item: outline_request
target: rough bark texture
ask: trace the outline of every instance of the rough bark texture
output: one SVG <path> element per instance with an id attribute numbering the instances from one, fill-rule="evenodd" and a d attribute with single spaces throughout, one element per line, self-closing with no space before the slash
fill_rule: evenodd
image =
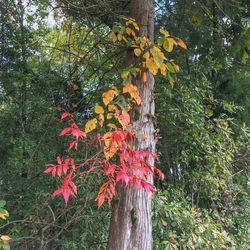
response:
<path id="1" fill-rule="evenodd" d="M 112 207 L 112 213 L 110 225 L 109 239 L 107 249 L 110 250 L 152 250 L 152 235 L 151 212 L 152 194 L 148 195 L 143 191 L 139 192 L 137 188 L 127 188 L 119 186 L 117 191 L 119 196 L 119 200 L 113 202 Z M 140 115 L 138 120 L 133 122 L 135 129 L 145 135 L 146 139 L 144 141 L 138 140 L 133 146 L 135 150 L 155 151 L 154 124 L 154 118 L 155 106 L 153 97 L 154 79 L 152 75 L 148 72 L 147 77 L 147 82 L 143 83 L 141 77 L 137 77 L 133 82 L 138 88 L 142 101 L 142 105 L 138 109 Z M 154 25 L 153 0 L 132 0 L 130 14 L 136 21 L 140 28 L 139 36 L 144 36 L 149 38 L 153 42 Z M 134 55 L 128 52 L 126 63 L 129 65 L 135 61 Z M 149 163 L 154 166 L 154 159 L 150 158 Z"/>

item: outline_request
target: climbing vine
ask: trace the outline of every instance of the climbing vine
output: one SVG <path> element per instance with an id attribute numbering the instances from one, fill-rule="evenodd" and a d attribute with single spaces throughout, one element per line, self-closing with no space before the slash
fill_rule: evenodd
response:
<path id="1" fill-rule="evenodd" d="M 151 183 L 148 181 L 150 176 L 154 177 L 156 172 L 163 180 L 164 176 L 160 170 L 148 163 L 149 157 L 157 158 L 155 153 L 147 151 L 136 151 L 132 149 L 131 144 L 135 139 L 145 140 L 145 136 L 139 131 L 135 131 L 130 118 L 129 111 L 134 108 L 143 104 L 137 88 L 133 83 L 133 79 L 138 76 L 142 78 L 146 85 L 148 71 L 154 75 L 159 71 L 164 77 L 168 72 L 168 77 L 171 85 L 173 86 L 173 81 L 170 74 L 178 72 L 179 68 L 172 59 L 168 59 L 166 54 L 172 52 L 174 44 L 182 47 L 186 49 L 186 45 L 181 39 L 173 37 L 166 31 L 161 29 L 162 37 L 158 38 L 157 44 L 152 44 L 148 38 L 137 36 L 139 28 L 134 19 L 122 16 L 125 25 L 117 22 L 110 34 L 110 42 L 117 45 L 133 51 L 136 59 L 134 64 L 122 70 L 121 75 L 123 82 L 123 88 L 119 91 L 116 86 L 110 85 L 108 90 L 102 94 L 102 103 L 94 107 L 95 117 L 87 121 L 84 131 L 79 128 L 76 123 L 72 114 L 65 112 L 60 119 L 67 119 L 69 126 L 60 133 L 60 136 L 72 136 L 73 140 L 69 145 L 68 152 L 73 148 L 77 150 L 78 144 L 81 143 L 91 144 L 100 149 L 100 152 L 83 162 L 76 164 L 74 160 L 70 158 L 63 160 L 58 156 L 56 165 L 51 164 L 47 164 L 48 168 L 44 172 L 61 177 L 62 173 L 65 176 L 62 182 L 62 186 L 53 193 L 54 196 L 62 194 L 67 204 L 70 195 L 76 196 L 77 192 L 77 188 L 72 177 L 78 168 L 88 167 L 86 174 L 95 171 L 101 173 L 105 176 L 107 181 L 102 184 L 96 199 L 99 208 L 106 199 L 109 205 L 114 196 L 116 196 L 116 185 L 120 180 L 124 186 L 137 187 L 139 191 L 143 189 L 148 193 L 155 191 Z M 99 127 L 102 128 L 105 120 L 112 121 L 107 123 L 109 131 L 102 135 L 98 133 L 92 136 L 90 134 Z M 117 98 L 123 94 L 125 101 L 125 105 Z"/>

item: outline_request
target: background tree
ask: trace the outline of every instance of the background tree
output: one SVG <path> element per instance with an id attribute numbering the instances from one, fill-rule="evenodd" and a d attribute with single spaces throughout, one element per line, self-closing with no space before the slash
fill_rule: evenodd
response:
<path id="1" fill-rule="evenodd" d="M 62 198 L 54 198 L 49 195 L 59 186 L 53 179 L 46 178 L 41 174 L 45 169 L 44 164 L 53 163 L 58 154 L 65 156 L 68 139 L 57 137 L 64 126 L 60 120 L 61 113 L 65 110 L 72 113 L 83 124 L 94 115 L 93 109 L 100 99 L 102 92 L 107 90 L 109 84 L 119 85 L 120 79 L 117 75 L 134 56 L 124 48 L 110 45 L 109 34 L 111 29 L 119 19 L 120 14 L 129 16 L 130 2 L 124 1 L 4 1 L 0 2 L 1 20 L 0 47 L 1 53 L 0 88 L 1 126 L 2 130 L 0 152 L 1 156 L 0 199 L 7 200 L 6 207 L 10 214 L 6 221 L 1 221 L 0 233 L 11 237 L 10 243 L 13 248 L 24 248 L 106 249 L 110 216 L 110 208 L 104 204 L 98 211 L 95 198 L 103 179 L 100 175 L 87 176 L 83 172 L 77 182 L 78 192 L 78 199 L 70 199 L 66 207 Z M 158 191 L 153 197 L 153 248 L 158 249 L 196 248 L 209 249 L 213 248 L 244 249 L 248 247 L 248 209 L 247 189 L 249 157 L 249 130 L 241 124 L 248 123 L 249 119 L 247 91 L 249 87 L 248 59 L 249 45 L 249 25 L 246 1 L 196 1 L 191 3 L 186 1 L 155 1 L 155 43 L 161 28 L 182 39 L 188 45 L 188 51 L 175 49 L 174 58 L 181 68 L 180 73 L 173 76 L 173 89 L 169 83 L 168 77 L 157 76 L 155 94 L 158 135 L 157 152 L 160 158 L 159 166 L 166 175 L 167 182 L 155 182 Z M 83 146 L 75 153 L 74 158 L 88 157 L 90 150 Z M 55 27 L 47 26 L 46 17 L 53 11 L 55 18 Z M 238 109 L 237 105 L 241 105 L 245 110 Z"/>

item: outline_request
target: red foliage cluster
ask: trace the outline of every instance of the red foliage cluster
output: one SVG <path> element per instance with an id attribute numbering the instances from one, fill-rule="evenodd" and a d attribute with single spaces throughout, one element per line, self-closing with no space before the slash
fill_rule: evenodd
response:
<path id="1" fill-rule="evenodd" d="M 135 151 L 130 148 L 130 143 L 135 139 L 133 134 L 129 131 L 117 131 L 109 132 L 103 137 L 99 134 L 95 135 L 92 140 L 84 142 L 89 143 L 93 143 L 96 147 L 98 143 L 102 147 L 104 140 L 105 147 L 104 145 L 103 155 L 98 158 L 93 158 L 93 166 L 87 172 L 87 174 L 94 170 L 100 172 L 107 177 L 108 181 L 103 184 L 100 189 L 96 200 L 98 200 L 98 207 L 100 207 L 106 199 L 107 199 L 109 205 L 112 199 L 116 194 L 115 186 L 120 181 L 127 186 L 133 187 L 133 189 L 136 185 L 139 191 L 143 188 L 148 193 L 155 191 L 151 183 L 147 181 L 149 176 L 153 176 L 156 171 L 163 180 L 164 176 L 163 173 L 155 167 L 150 165 L 148 162 L 149 157 L 158 157 L 154 153 L 147 151 Z M 43 172 L 46 173 L 52 172 L 52 176 L 58 175 L 60 178 L 62 171 L 66 176 L 62 182 L 62 186 L 53 193 L 53 195 L 58 195 L 62 193 L 65 201 L 67 204 L 70 194 L 74 196 L 77 194 L 77 189 L 75 183 L 70 179 L 76 168 L 74 161 L 66 158 L 63 164 L 59 156 L 57 158 L 57 165 L 47 164 L 50 167 Z M 70 145 L 68 151 L 74 146 L 76 150 L 80 138 L 82 139 L 87 137 L 86 133 L 80 130 L 75 123 L 72 115 L 68 113 L 64 113 L 61 118 L 69 117 L 70 127 L 64 129 L 60 134 L 60 136 L 65 135 L 72 135 L 75 139 Z M 115 153 L 119 159 L 119 164 L 112 164 L 108 161 Z M 68 175 L 66 175 L 69 167 L 71 165 L 71 169 Z M 79 164 L 79 168 L 85 164 Z"/>

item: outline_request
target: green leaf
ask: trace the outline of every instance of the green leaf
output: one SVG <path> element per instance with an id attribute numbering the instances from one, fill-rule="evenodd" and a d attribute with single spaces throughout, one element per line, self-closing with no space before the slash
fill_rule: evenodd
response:
<path id="1" fill-rule="evenodd" d="M 0 208 L 0 214 L 5 214 L 5 210 L 2 208 Z"/>
<path id="2" fill-rule="evenodd" d="M 160 46 L 162 46 L 165 40 L 165 37 L 162 37 L 157 39 L 157 44 Z"/>
<path id="3" fill-rule="evenodd" d="M 115 26 L 114 25 L 112 29 L 114 32 L 118 32 L 120 29 L 120 27 L 116 25 Z"/>
<path id="4" fill-rule="evenodd" d="M 123 81 L 124 86 L 128 84 L 131 84 L 132 80 L 132 77 L 130 73 Z"/>
<path id="5" fill-rule="evenodd" d="M 166 63 L 166 67 L 168 71 L 172 73 L 176 73 L 176 70 L 174 66 L 170 63 Z"/>
<path id="6" fill-rule="evenodd" d="M 158 67 L 160 67 L 163 62 L 163 58 L 157 54 L 153 56 L 153 58 Z"/>
<path id="7" fill-rule="evenodd" d="M 135 68 L 130 68 L 129 70 L 131 74 L 132 74 L 135 78 L 137 73 Z"/>
<path id="8" fill-rule="evenodd" d="M 4 207 L 5 206 L 6 202 L 5 200 L 0 200 L 0 207 Z"/>

